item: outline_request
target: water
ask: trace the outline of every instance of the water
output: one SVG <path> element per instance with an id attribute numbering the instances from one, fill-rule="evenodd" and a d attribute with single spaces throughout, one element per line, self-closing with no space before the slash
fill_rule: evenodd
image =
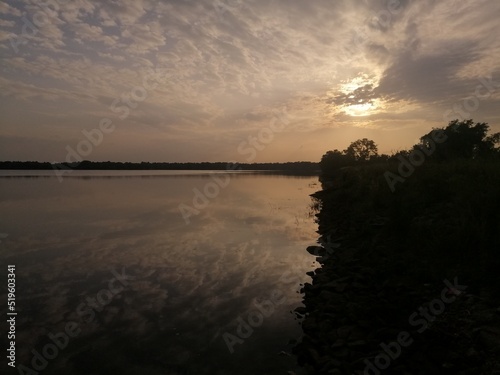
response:
<path id="1" fill-rule="evenodd" d="M 47 374 L 283 374 L 295 369 L 295 358 L 287 355 L 292 347 L 288 340 L 301 337 L 300 326 L 291 311 L 301 304 L 300 284 L 311 280 L 305 273 L 317 267 L 312 256 L 304 249 L 315 242 L 317 227 L 311 214 L 309 194 L 318 190 L 318 178 L 252 173 L 215 174 L 187 171 L 73 171 L 60 183 L 51 171 L 2 171 L 0 182 L 0 216 L 2 279 L 6 280 L 6 264 L 16 265 L 16 364 Z M 184 218 L 179 209 L 179 204 L 184 204 Z M 3 288 L 2 301 L 8 299 Z M 7 311 L 2 302 L 3 317 Z"/>

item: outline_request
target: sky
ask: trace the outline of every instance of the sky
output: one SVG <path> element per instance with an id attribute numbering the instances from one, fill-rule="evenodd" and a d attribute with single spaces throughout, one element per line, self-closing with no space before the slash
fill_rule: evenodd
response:
<path id="1" fill-rule="evenodd" d="M 361 137 L 376 141 L 380 152 L 389 153 L 410 147 L 434 127 L 445 127 L 451 119 L 472 119 L 490 124 L 492 133 L 500 130 L 500 2 L 496 0 L 372 0 L 329 1 L 325 0 L 164 0 L 102 0 L 8 0 L 0 3 L 0 160 L 76 161 L 83 160 L 194 162 L 209 161 L 262 162 L 318 161 L 327 150 L 342 149 Z"/>

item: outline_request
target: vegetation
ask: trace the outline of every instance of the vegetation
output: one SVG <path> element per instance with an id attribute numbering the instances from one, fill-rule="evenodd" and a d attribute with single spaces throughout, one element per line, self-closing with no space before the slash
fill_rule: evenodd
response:
<path id="1" fill-rule="evenodd" d="M 307 248 L 319 256 L 321 267 L 314 271 L 311 284 L 304 285 L 304 306 L 296 311 L 305 317 L 302 323 L 305 338 L 293 349 L 300 363 L 312 374 L 405 374 L 489 375 L 500 372 L 500 347 L 498 303 L 500 296 L 500 188 L 499 134 L 488 135 L 488 124 L 469 121 L 451 121 L 447 128 L 435 129 L 424 135 L 412 149 L 398 153 L 384 161 L 374 154 L 354 160 L 348 152 L 332 151 L 324 155 L 321 163 L 323 190 L 315 194 L 321 246 Z M 403 160 L 412 161 L 414 168 L 397 190 L 388 189 L 385 172 L 397 173 Z M 402 331 L 412 338 L 411 345 L 384 361 L 378 361 L 388 344 L 395 353 L 395 343 Z M 461 286 L 459 291 L 448 288 L 445 279 Z M 443 303 L 446 294 L 455 296 L 452 303 Z M 421 318 L 419 325 L 412 316 Z"/>
<path id="2" fill-rule="evenodd" d="M 372 140 L 368 140 L 367 138 L 363 138 L 354 142 L 353 141 L 345 151 L 345 156 L 351 160 L 358 162 L 366 162 L 378 156 L 378 149 L 376 145 Z"/>
<path id="3" fill-rule="evenodd" d="M 461 121 L 453 120 L 445 129 L 434 129 L 433 132 L 442 131 L 444 142 L 438 143 L 435 150 L 430 156 L 431 159 L 442 161 L 457 159 L 482 159 L 500 156 L 498 145 L 500 144 L 500 132 L 489 136 L 488 135 L 489 126 L 485 123 L 478 123 L 474 124 L 472 120 Z M 420 144 L 414 146 L 413 149 L 420 148 L 425 148 L 430 150 L 430 140 L 432 137 L 432 131 L 420 138 Z"/>
<path id="4" fill-rule="evenodd" d="M 392 155 L 378 154 L 378 148 L 374 141 L 364 138 L 353 142 L 343 151 L 336 150 L 326 152 L 320 162 L 320 167 L 324 175 L 335 173 L 338 169 L 348 166 L 381 163 L 394 163 L 414 155 L 430 160 L 440 162 L 460 159 L 479 160 L 500 158 L 500 133 L 488 135 L 489 126 L 485 123 L 475 123 L 472 119 L 463 121 L 455 120 L 451 121 L 445 128 L 436 128 L 421 137 L 419 143 L 415 145 L 409 150 L 400 151 Z"/>

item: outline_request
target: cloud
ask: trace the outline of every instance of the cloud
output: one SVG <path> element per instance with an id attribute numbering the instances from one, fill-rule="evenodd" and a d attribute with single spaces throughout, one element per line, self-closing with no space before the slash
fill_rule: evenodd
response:
<path id="1" fill-rule="evenodd" d="M 373 88 L 373 84 L 365 84 L 364 86 L 358 87 L 350 92 L 340 94 L 329 100 L 328 102 L 337 105 L 353 105 L 360 104 L 371 103 L 373 98 L 377 97 L 375 96 Z"/>
<path id="2" fill-rule="evenodd" d="M 445 100 L 463 92 L 463 88 L 473 87 L 469 80 L 463 80 L 457 77 L 458 73 L 462 68 L 475 61 L 479 57 L 472 43 L 461 43 L 450 50 L 445 50 L 439 53 L 417 56 L 410 50 L 402 54 L 385 70 L 376 92 L 380 96 L 390 101 L 404 100 L 409 101 L 417 101 L 422 104 Z"/>
<path id="3" fill-rule="evenodd" d="M 112 46 L 116 46 L 118 43 L 118 37 L 114 36 L 106 35 L 101 27 L 87 24 L 88 23 L 73 23 L 70 28 L 75 34 L 76 38 L 74 40 L 82 44 L 86 42 L 100 42 L 109 47 Z"/>
<path id="4" fill-rule="evenodd" d="M 15 26 L 15 22 L 13 21 L 4 20 L 0 20 L 0 27 L 11 27 Z"/>
<path id="5" fill-rule="evenodd" d="M 5 1 L 0 7 L 2 15 L 0 45 L 4 56 L 3 94 L 38 107 L 44 104 L 51 106 L 55 100 L 71 101 L 75 116 L 109 116 L 111 102 L 130 100 L 132 89 L 140 90 L 144 79 L 155 66 L 165 72 L 167 79 L 148 93 L 144 101 L 129 104 L 130 117 L 123 121 L 122 128 L 140 133 L 146 124 L 162 132 L 181 130 L 183 137 L 195 139 L 202 128 L 204 136 L 218 138 L 225 132 L 235 143 L 268 124 L 267 115 L 259 112 L 262 107 L 278 109 L 285 105 L 297 119 L 287 131 L 304 133 L 314 138 L 316 129 L 359 125 L 362 116 L 363 126 L 381 126 L 384 115 L 391 124 L 393 116 L 417 123 L 417 112 L 426 119 L 434 112 L 434 121 L 440 120 L 443 109 L 473 91 L 479 77 L 499 75 L 500 40 L 495 37 L 499 28 L 496 15 L 500 9 L 500 3 L 492 0 L 481 0 L 471 4 L 460 0 L 434 1 L 325 1 L 304 2 L 295 0 L 219 2 L 173 1 L 102 1 L 74 0 L 48 9 L 35 1 Z M 37 26 L 37 32 L 22 32 L 23 18 L 33 23 L 38 11 L 47 14 L 47 21 Z M 497 99 L 494 93 L 476 114 L 495 118 L 492 109 Z M 15 52 L 11 44 L 10 31 L 23 41 Z M 358 81 L 360 76 L 369 77 L 369 81 Z M 37 126 L 34 116 L 29 126 Z"/>
<path id="6" fill-rule="evenodd" d="M 0 5 L 0 14 L 13 16 L 17 17 L 21 17 L 22 15 L 21 11 L 17 8 L 8 4 L 7 2 L 1 2 Z"/>

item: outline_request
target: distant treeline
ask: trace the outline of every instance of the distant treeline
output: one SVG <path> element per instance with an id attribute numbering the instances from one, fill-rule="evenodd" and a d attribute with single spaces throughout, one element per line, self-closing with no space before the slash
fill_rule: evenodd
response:
<path id="1" fill-rule="evenodd" d="M 193 162 L 178 163 L 156 162 L 143 162 L 139 163 L 125 162 L 113 162 L 109 161 L 103 162 L 95 162 L 86 160 L 81 162 L 67 163 L 55 163 L 31 161 L 0 161 L 0 169 L 7 170 L 49 170 L 53 169 L 90 170 L 264 170 L 287 171 L 296 171 L 319 172 L 319 163 L 315 162 L 306 162 L 302 161 L 298 162 L 274 163 L 258 163 L 212 162 L 201 162 L 197 163 Z"/>

